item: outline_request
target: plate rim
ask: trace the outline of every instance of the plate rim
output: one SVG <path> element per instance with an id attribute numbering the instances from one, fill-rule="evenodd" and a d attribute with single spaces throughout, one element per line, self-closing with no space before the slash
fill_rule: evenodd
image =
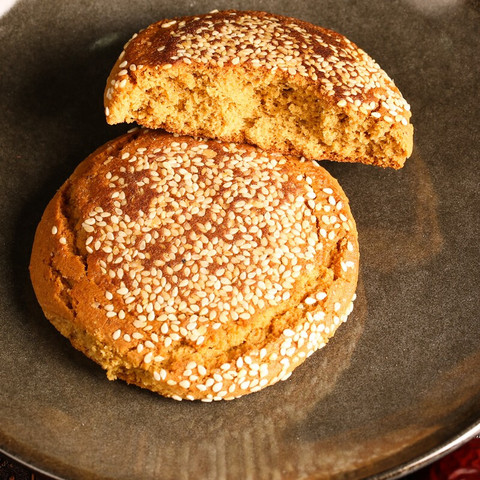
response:
<path id="1" fill-rule="evenodd" d="M 395 480 L 405 476 L 431 464 L 437 460 L 443 457 L 465 444 L 472 439 L 480 436 L 480 417 L 473 424 L 459 432 L 448 440 L 443 442 L 419 456 L 413 458 L 394 467 L 372 475 L 363 478 L 370 480 Z M 67 480 L 67 477 L 63 477 L 51 472 L 40 466 L 34 464 L 0 445 L 0 452 L 10 458 L 22 465 L 33 470 L 38 473 L 51 477 L 54 480 Z M 110 478 L 102 476 L 101 478 L 106 480 Z"/>

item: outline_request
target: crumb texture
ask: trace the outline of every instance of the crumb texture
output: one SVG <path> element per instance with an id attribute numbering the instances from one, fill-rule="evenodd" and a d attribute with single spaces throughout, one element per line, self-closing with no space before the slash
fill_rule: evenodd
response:
<path id="1" fill-rule="evenodd" d="M 144 130 L 128 134 L 103 146 L 82 163 L 49 204 L 37 231 L 31 261 L 31 274 L 35 291 L 47 317 L 75 346 L 104 367 L 110 379 L 119 378 L 177 399 L 201 399 L 205 401 L 235 398 L 287 378 L 303 360 L 325 344 L 351 311 L 358 273 L 358 247 L 355 225 L 345 195 L 336 181 L 317 164 L 262 151 L 246 145 L 201 140 Z"/>
<path id="2" fill-rule="evenodd" d="M 400 168 L 411 153 L 413 141 L 413 129 L 410 123 L 410 108 L 391 79 L 368 55 L 342 35 L 295 19 L 259 12 L 226 11 L 199 16 L 166 20 L 152 25 L 131 39 L 120 56 L 109 77 L 105 93 L 106 116 L 109 123 L 136 122 L 150 128 L 163 128 L 172 132 L 254 144 L 266 150 L 302 156 L 311 159 L 328 159 L 372 164 Z"/>

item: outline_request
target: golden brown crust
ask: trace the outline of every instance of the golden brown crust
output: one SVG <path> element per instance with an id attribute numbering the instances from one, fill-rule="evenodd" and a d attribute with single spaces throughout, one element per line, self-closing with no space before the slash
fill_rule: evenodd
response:
<path id="1" fill-rule="evenodd" d="M 252 147 L 174 136 L 156 131 L 136 131 L 113 140 L 93 153 L 81 164 L 48 205 L 36 233 L 30 268 L 36 295 L 47 317 L 72 344 L 106 369 L 109 379 L 119 378 L 176 399 L 200 399 L 207 401 L 232 398 L 258 390 L 286 378 L 306 357 L 325 344 L 350 311 L 358 274 L 358 246 L 355 225 L 345 195 L 336 181 L 317 164 L 263 152 Z"/>
<path id="2" fill-rule="evenodd" d="M 410 123 L 410 108 L 391 79 L 364 51 L 340 34 L 293 18 L 261 12 L 231 10 L 190 17 L 181 17 L 162 21 L 152 24 L 129 41 L 110 74 L 105 92 L 106 117 L 109 123 L 130 122 L 135 121 L 148 128 L 164 128 L 171 132 L 212 137 L 224 140 L 256 144 L 267 150 L 319 159 L 327 158 L 339 161 L 357 161 L 396 168 L 401 168 L 413 149 L 413 128 Z M 205 89 L 211 92 L 215 87 L 215 80 L 234 71 L 239 79 L 246 78 L 251 82 L 263 76 L 264 88 L 279 82 L 286 90 L 294 88 L 305 92 L 306 98 L 315 98 L 312 109 L 329 111 L 337 117 L 338 123 L 332 130 L 356 130 L 361 142 L 375 144 L 375 149 L 348 149 L 339 139 L 324 138 L 319 131 L 318 138 L 310 132 L 310 143 L 304 139 L 295 140 L 310 119 L 306 118 L 310 113 L 290 109 L 286 114 L 295 117 L 301 128 L 288 138 L 283 133 L 272 139 L 270 133 L 252 131 L 250 122 L 261 122 L 267 111 L 261 111 L 255 121 L 245 113 L 245 124 L 229 129 L 216 129 L 208 115 L 219 116 L 223 102 L 226 109 L 231 108 L 226 98 L 216 98 L 212 105 L 206 108 L 205 117 L 196 123 L 190 123 L 171 115 L 159 117 L 148 102 L 155 93 L 155 77 L 171 69 L 172 78 L 191 73 L 214 79 Z M 169 91 L 161 90 L 161 100 L 163 104 L 171 102 L 178 110 L 184 100 L 174 104 L 180 87 L 172 80 Z M 314 116 L 309 130 L 330 128 L 329 122 Z M 239 103 L 234 91 L 229 93 L 229 100 Z M 186 95 L 195 96 L 195 87 L 193 78 L 192 91 Z M 260 88 L 255 85 L 255 95 Z"/>

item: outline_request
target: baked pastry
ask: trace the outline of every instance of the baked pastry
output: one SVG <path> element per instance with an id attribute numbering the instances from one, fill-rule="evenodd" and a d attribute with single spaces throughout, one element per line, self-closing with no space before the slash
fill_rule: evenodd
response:
<path id="1" fill-rule="evenodd" d="M 340 34 L 296 19 L 261 12 L 241 11 L 224 11 L 201 15 L 163 20 L 134 35 L 120 55 L 108 79 L 104 98 L 107 123 L 134 122 L 149 128 L 162 128 L 171 132 L 253 144 L 267 150 L 319 160 L 326 159 L 373 164 L 386 167 L 401 168 L 413 149 L 413 128 L 410 122 L 410 108 L 391 79 L 366 53 Z"/>
<path id="2" fill-rule="evenodd" d="M 176 136 L 152 130 L 137 130 L 107 143 L 83 161 L 50 202 L 36 231 L 30 267 L 32 281 L 38 300 L 48 319 L 73 345 L 102 366 L 110 379 L 118 378 L 176 399 L 201 399 L 206 401 L 235 398 L 287 378 L 299 363 L 327 342 L 350 312 L 358 275 L 358 247 L 356 230 L 347 199 L 338 183 L 319 164 L 267 153 L 253 147 Z"/>

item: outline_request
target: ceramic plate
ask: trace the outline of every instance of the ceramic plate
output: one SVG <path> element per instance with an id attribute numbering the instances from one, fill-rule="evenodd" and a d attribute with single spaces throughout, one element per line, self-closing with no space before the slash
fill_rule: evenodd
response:
<path id="1" fill-rule="evenodd" d="M 223 479 L 392 478 L 418 467 L 478 433 L 480 413 L 479 230 L 478 107 L 479 3 L 456 0 L 351 1 L 196 1 L 37 1 L 18 2 L 0 18 L 0 161 L 1 310 L 0 353 L 0 449 L 34 467 L 64 479 Z M 97 147 L 128 129 L 128 125 L 108 126 L 104 120 L 102 97 L 106 78 L 124 43 L 135 31 L 159 19 L 231 7 L 266 10 L 298 17 L 341 32 L 371 54 L 394 79 L 412 107 L 415 130 L 415 153 L 400 172 L 361 165 L 323 163 L 345 188 L 357 221 L 361 247 L 361 275 L 355 311 L 327 347 L 313 355 L 288 381 L 236 401 L 209 404 L 172 401 L 123 383 L 108 381 L 101 369 L 73 349 L 45 319 L 34 297 L 27 270 L 34 230 L 48 201 L 78 163 Z"/>

